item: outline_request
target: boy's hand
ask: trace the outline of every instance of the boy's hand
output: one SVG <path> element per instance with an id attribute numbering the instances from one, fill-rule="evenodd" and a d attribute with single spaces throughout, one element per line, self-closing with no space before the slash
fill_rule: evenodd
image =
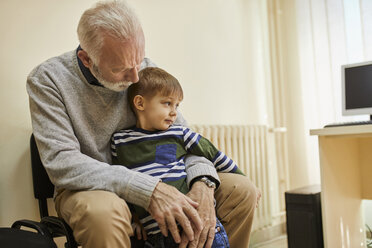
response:
<path id="1" fill-rule="evenodd" d="M 147 235 L 145 230 L 139 220 L 137 215 L 135 214 L 133 214 L 133 220 L 132 227 L 134 235 L 136 235 L 138 240 L 141 240 L 143 236 L 143 240 L 147 240 Z"/>

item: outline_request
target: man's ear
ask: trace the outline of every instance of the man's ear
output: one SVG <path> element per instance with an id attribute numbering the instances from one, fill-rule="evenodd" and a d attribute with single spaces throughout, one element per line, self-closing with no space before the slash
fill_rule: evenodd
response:
<path id="1" fill-rule="evenodd" d="M 77 55 L 82 62 L 85 67 L 89 68 L 91 66 L 92 62 L 92 61 L 89 57 L 86 51 L 82 50 L 79 50 L 77 54 Z"/>
<path id="2" fill-rule="evenodd" d="M 143 111 L 145 108 L 145 101 L 144 97 L 140 95 L 136 95 L 133 100 L 133 103 L 136 109 L 140 111 Z"/>

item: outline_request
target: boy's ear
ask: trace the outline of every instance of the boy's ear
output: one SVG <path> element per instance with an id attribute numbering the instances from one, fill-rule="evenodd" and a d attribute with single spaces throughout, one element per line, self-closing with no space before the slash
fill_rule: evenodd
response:
<path id="1" fill-rule="evenodd" d="M 136 95 L 133 100 L 134 105 L 137 110 L 142 111 L 145 109 L 145 101 L 144 97 L 140 95 Z"/>

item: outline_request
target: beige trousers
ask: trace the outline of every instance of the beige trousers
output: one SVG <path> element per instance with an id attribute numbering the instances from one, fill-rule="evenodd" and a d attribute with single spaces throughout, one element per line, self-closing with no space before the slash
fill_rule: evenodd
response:
<path id="1" fill-rule="evenodd" d="M 64 219 L 71 227 L 76 241 L 84 248 L 123 248 L 130 247 L 130 238 L 133 234 L 131 223 L 131 214 L 128 206 L 125 201 L 113 193 L 104 191 L 72 191 L 64 190 L 58 193 L 55 203 L 58 215 Z M 217 215 L 224 226 L 228 235 L 231 248 L 241 248 L 248 247 L 254 212 L 256 201 L 256 193 L 255 186 L 245 177 L 240 175 L 228 173 L 219 173 L 221 184 L 215 194 Z"/>

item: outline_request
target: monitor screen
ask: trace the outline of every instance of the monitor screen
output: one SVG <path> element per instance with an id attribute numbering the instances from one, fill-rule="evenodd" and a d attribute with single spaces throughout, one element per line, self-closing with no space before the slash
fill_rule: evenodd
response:
<path id="1" fill-rule="evenodd" d="M 371 62 L 367 62 L 342 66 L 342 95 L 343 99 L 342 105 L 343 111 L 343 115 L 360 115 L 365 114 L 372 115 L 372 60 Z"/>

